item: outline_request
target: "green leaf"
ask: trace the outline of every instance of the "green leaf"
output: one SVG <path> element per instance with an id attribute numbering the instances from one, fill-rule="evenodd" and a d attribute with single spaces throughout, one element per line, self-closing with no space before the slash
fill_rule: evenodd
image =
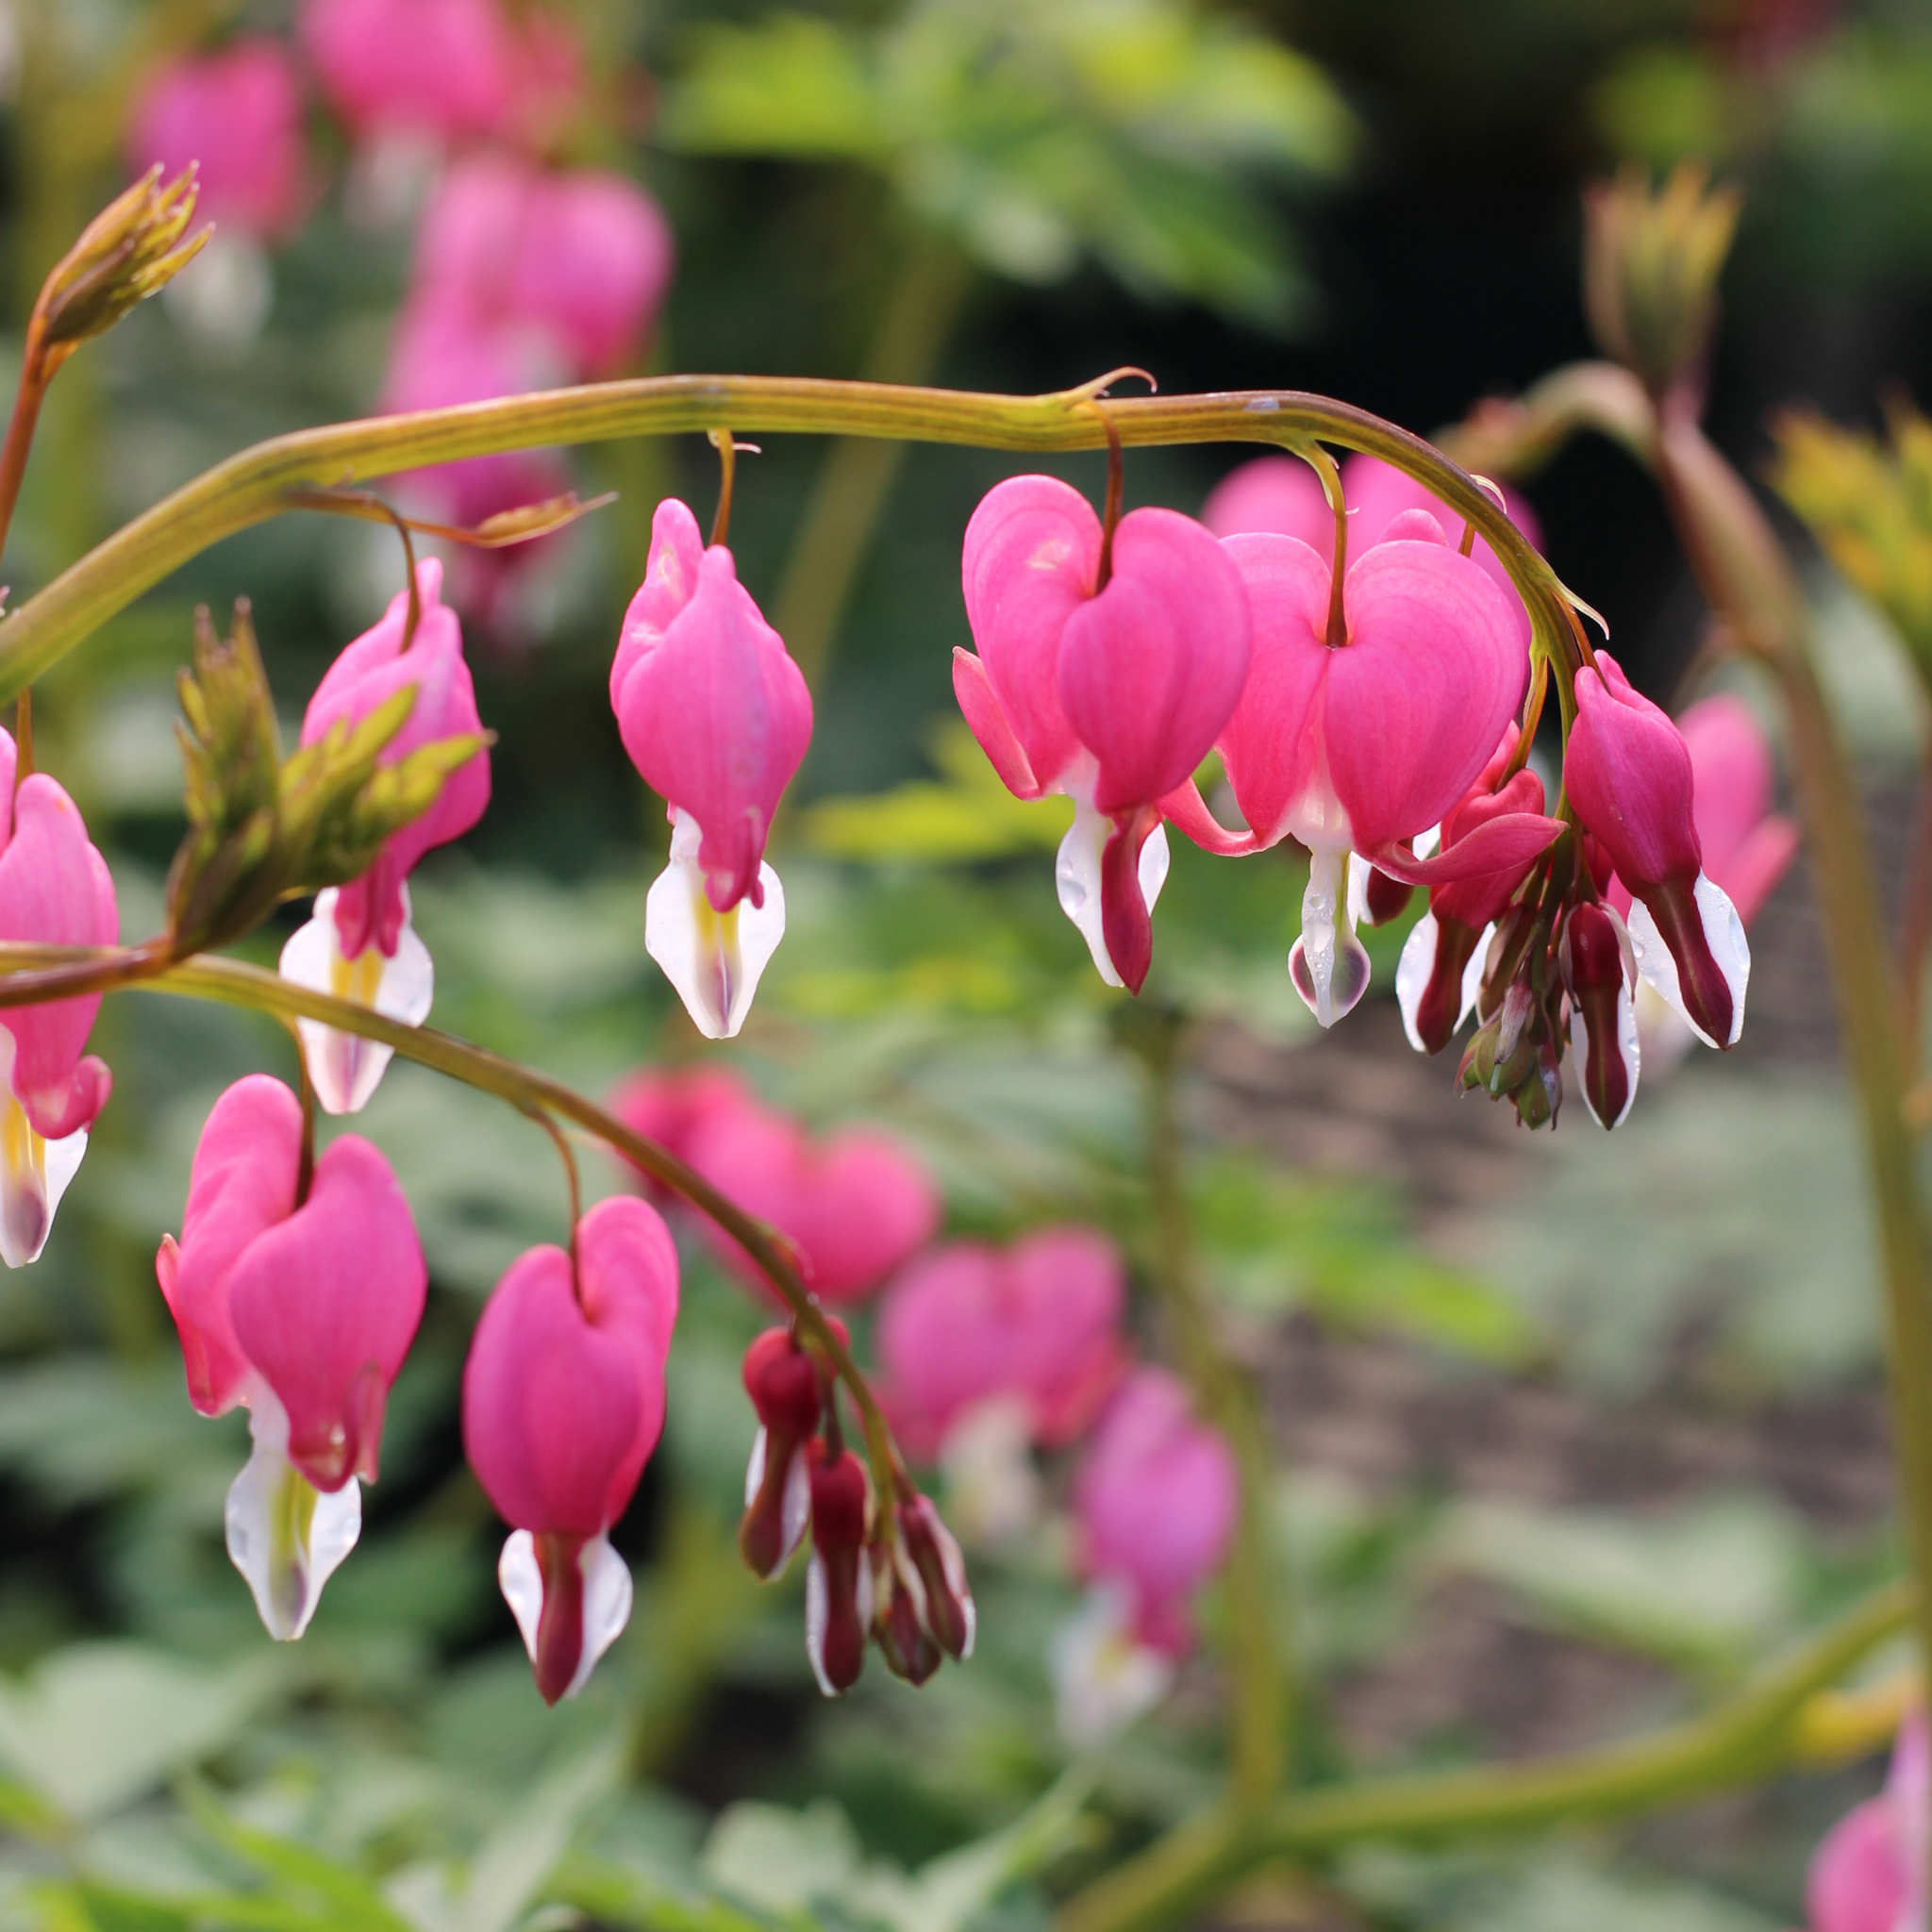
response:
<path id="1" fill-rule="evenodd" d="M 330 1921 L 345 1932 L 414 1932 L 408 1922 L 392 1911 L 366 1877 L 312 1848 L 242 1824 L 225 1811 L 206 1790 L 191 1783 L 186 1793 L 190 1814 L 215 1841 L 269 1878 L 302 1894 L 309 1894 L 331 1908 Z"/>

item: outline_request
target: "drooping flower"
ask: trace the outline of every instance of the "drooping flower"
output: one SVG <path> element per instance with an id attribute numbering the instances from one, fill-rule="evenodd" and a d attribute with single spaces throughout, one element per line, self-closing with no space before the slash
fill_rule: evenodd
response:
<path id="1" fill-rule="evenodd" d="M 1192 520 L 1158 508 L 1131 511 L 1113 531 L 1110 578 L 1099 585 L 1105 532 L 1086 498 L 1058 479 L 1027 475 L 1004 480 L 981 501 L 966 531 L 962 565 L 965 604 L 977 653 L 955 652 L 954 689 L 967 722 L 1008 789 L 1024 800 L 1060 791 L 1075 800 L 1075 821 L 1059 848 L 1055 877 L 1061 907 L 1082 933 L 1103 980 L 1139 991 L 1151 959 L 1151 910 L 1168 871 L 1162 802 L 1192 774 L 1232 713 L 1248 672 L 1249 618 L 1240 578 L 1208 533 Z"/>
<path id="2" fill-rule="evenodd" d="M 426 1292 L 426 1267 L 408 1204 L 382 1153 L 358 1136 L 339 1138 L 317 1161 L 304 1194 L 302 1110 L 289 1088 L 267 1075 L 250 1075 L 228 1089 L 209 1115 L 195 1154 L 180 1241 L 165 1236 L 157 1257 L 157 1275 L 179 1332 L 191 1397 L 201 1413 L 217 1416 L 240 1404 L 250 1410 L 253 1454 L 228 1492 L 225 1519 L 228 1554 L 250 1586 L 264 1624 L 279 1640 L 299 1638 L 312 1615 L 326 1579 L 354 1545 L 361 1525 L 358 1480 L 375 1480 L 388 1393 L 417 1329 Z"/>
<path id="3" fill-rule="evenodd" d="M 1607 1130 L 1622 1124 L 1634 1101 L 1642 1058 L 1636 1010 L 1638 978 L 1632 944 L 1621 917 L 1609 907 L 1587 903 L 1574 907 L 1564 924 L 1559 958 L 1571 1007 L 1571 1044 L 1574 1063 L 1582 1075 L 1582 1091 L 1591 1114 Z"/>
<path id="4" fill-rule="evenodd" d="M 1926 1727 L 1923 1710 L 1908 1718 L 1899 1732 L 1885 1790 L 1840 1819 L 1821 1843 L 1812 1860 L 1807 1884 L 1809 1932 L 1915 1932 L 1925 1924 L 1928 1895 L 1927 1807 L 1932 1805 Z"/>
<path id="5" fill-rule="evenodd" d="M 104 1061 L 84 1051 L 102 997 L 97 993 L 0 1010 L 0 1257 L 12 1269 L 33 1262 L 43 1249 L 59 1200 L 79 1167 L 92 1124 L 109 1097 L 113 1079 Z M 119 939 L 118 914 L 112 879 L 73 801 L 54 778 L 34 774 L 15 788 L 16 748 L 11 735 L 0 728 L 0 941 L 58 945 L 113 945 Z"/>
<path id="6" fill-rule="evenodd" d="M 1333 545 L 1333 517 L 1314 471 L 1297 457 L 1267 456 L 1243 463 L 1223 479 L 1203 506 L 1202 520 L 1218 538 L 1256 532 L 1296 536 L 1323 554 Z M 1406 471 L 1366 453 L 1355 453 L 1341 465 L 1341 481 L 1350 514 L 1349 548 L 1356 556 L 1382 540 L 1391 523 L 1405 512 L 1418 508 L 1430 514 L 1453 539 L 1459 541 L 1464 521 Z M 1510 604 L 1525 654 L 1530 641 L 1532 622 L 1518 591 L 1487 539 L 1478 534 L 1471 553 Z M 1515 490 L 1503 489 L 1506 513 L 1535 547 L 1541 548 L 1541 525 L 1531 506 Z"/>
<path id="7" fill-rule="evenodd" d="M 643 1201 L 622 1195 L 598 1204 L 577 1224 L 575 1257 L 555 1245 L 531 1248 L 504 1275 L 477 1324 L 463 1377 L 462 1434 L 470 1464 L 497 1511 L 513 1527 L 499 1562 L 499 1580 L 531 1657 L 539 1690 L 548 1704 L 576 1693 L 628 1619 L 634 1591 L 628 1570 L 608 1542 L 608 1531 L 624 1513 L 661 1430 L 665 1407 L 665 1366 L 679 1299 L 675 1246 L 659 1215 Z"/>
<path id="8" fill-rule="evenodd" d="M 1741 1032 L 1750 961 L 1742 923 L 1731 899 L 1705 870 L 1693 807 L 1695 777 L 1689 745 L 1664 711 L 1636 691 L 1607 651 L 1597 651 L 1593 664 L 1575 673 L 1576 715 L 1565 750 L 1564 785 L 1570 802 L 1632 896 L 1628 923 L 1638 971 L 1708 1045 L 1730 1046 Z"/>
<path id="9" fill-rule="evenodd" d="M 834 1449 L 823 1439 L 815 1439 L 808 1448 L 811 1513 L 812 1554 L 807 1575 L 806 1634 L 808 1653 L 822 1691 L 828 1697 L 842 1694 L 858 1679 L 873 1622 L 873 1576 L 866 1551 L 872 1521 L 871 1488 L 864 1463 L 849 1449 Z"/>
<path id="10" fill-rule="evenodd" d="M 1139 1715 L 1165 1690 L 1174 1664 L 1193 1643 L 1191 1599 L 1224 1558 L 1233 1529 L 1239 1486 L 1232 1455 L 1220 1432 L 1195 1419 L 1186 1389 L 1163 1369 L 1140 1368 L 1131 1373 L 1114 1392 L 1075 1477 L 1074 1493 L 1080 1568 L 1096 1585 L 1087 1608 L 1056 1645 L 1054 1662 L 1061 1726 L 1075 1742 L 1095 1742 Z"/>
<path id="11" fill-rule="evenodd" d="M 1369 958 L 1355 937 L 1344 887 L 1350 850 L 1395 878 L 1432 886 L 1525 864 L 1559 834 L 1559 824 L 1531 812 L 1508 810 L 1472 826 L 1453 848 L 1418 860 L 1411 844 L 1462 798 L 1491 756 L 1523 690 L 1527 660 L 1503 598 L 1479 567 L 1448 545 L 1440 525 L 1424 511 L 1406 511 L 1348 569 L 1338 606 L 1329 563 L 1300 539 L 1273 535 L 1234 536 L 1224 542 L 1245 585 L 1254 620 L 1254 659 L 1241 701 L 1219 741 L 1230 786 L 1250 830 L 1230 835 L 1210 817 L 1191 781 L 1166 804 L 1180 829 L 1210 850 L 1236 853 L 1262 850 L 1291 834 L 1311 851 L 1310 876 L 1290 969 L 1299 992 L 1324 1026 L 1349 1010 L 1367 988 Z"/>
<path id="12" fill-rule="evenodd" d="M 1690 755 L 1693 779 L 1691 812 L 1707 874 L 1730 899 L 1747 934 L 1767 898 L 1795 856 L 1800 833 L 1790 818 L 1772 812 L 1773 774 L 1771 749 L 1762 726 L 1741 698 L 1720 692 L 1691 705 L 1676 722 Z M 1646 1062 L 1657 1072 L 1666 1071 L 1687 1052 L 1695 1037 L 1683 1018 L 1644 980 L 1638 991 L 1637 1021 Z M 1632 895 L 1620 877 L 1612 877 L 1604 896 L 1622 916 L 1629 915 Z"/>
<path id="13" fill-rule="evenodd" d="M 435 805 L 385 841 L 372 868 L 348 885 L 318 894 L 312 918 L 285 944 L 279 966 L 284 978 L 365 1006 L 410 1025 L 423 1023 L 433 997 L 433 962 L 411 924 L 407 877 L 428 849 L 461 836 L 479 820 L 490 797 L 490 754 L 481 747 L 445 779 Z M 441 564 L 432 558 L 416 568 L 421 620 L 408 642 L 408 592 L 398 592 L 381 621 L 343 649 L 314 692 L 305 716 L 300 741 L 313 745 L 337 728 L 351 728 L 407 688 L 416 692 L 408 716 L 379 757 L 388 765 L 430 742 L 483 733 L 456 613 L 440 602 Z M 309 1075 L 323 1108 L 333 1114 L 357 1111 L 367 1103 L 391 1058 L 391 1049 L 304 1019 L 299 1023 Z"/>
<path id="14" fill-rule="evenodd" d="M 754 1103 L 712 1110 L 694 1132 L 689 1150 L 690 1163 L 735 1204 L 776 1227 L 791 1241 L 811 1291 L 827 1305 L 856 1302 L 869 1295 L 937 1230 L 943 1208 L 938 1188 L 924 1163 L 897 1139 L 875 1129 L 852 1125 L 815 1141 L 794 1119 Z M 702 1231 L 722 1260 L 750 1285 L 764 1289 L 764 1276 L 737 1242 L 707 1222 Z"/>
<path id="15" fill-rule="evenodd" d="M 708 1038 L 732 1037 L 741 1027 L 758 982 L 784 930 L 784 891 L 763 851 L 776 805 L 810 741 L 813 707 L 802 675 L 736 575 L 732 553 L 724 545 L 706 546 L 689 507 L 669 498 L 657 508 L 647 575 L 626 613 L 611 672 L 610 693 L 625 748 L 645 782 L 666 799 L 673 830 L 670 864 L 650 890 L 646 913 L 646 948 L 674 984 L 699 1031 Z"/>
<path id="16" fill-rule="evenodd" d="M 942 1455 L 952 1434 L 988 1404 L 1008 1401 L 1016 1406 L 1027 1439 L 1046 1447 L 1060 1447 L 1078 1438 L 1127 1359 L 1121 1328 L 1125 1298 L 1123 1266 L 1114 1243 L 1090 1228 L 1061 1227 L 1037 1231 L 1003 1253 L 981 1241 L 951 1242 L 914 1259 L 896 1276 L 881 1304 L 875 1340 L 883 1375 L 880 1392 L 899 1441 L 914 1456 Z"/>
<path id="17" fill-rule="evenodd" d="M 819 1366 L 790 1328 L 774 1328 L 759 1335 L 748 1347 L 742 1366 L 742 1382 L 759 1421 L 747 1469 L 744 1510 L 738 1534 L 741 1555 L 756 1576 L 768 1580 L 782 1572 L 804 1535 L 812 1504 L 808 1449 L 819 1427 L 824 1406 Z"/>

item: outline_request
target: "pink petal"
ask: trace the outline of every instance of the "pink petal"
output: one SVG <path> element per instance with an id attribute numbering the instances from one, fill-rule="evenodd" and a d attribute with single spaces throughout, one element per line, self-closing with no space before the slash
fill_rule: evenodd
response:
<path id="1" fill-rule="evenodd" d="M 1506 872 L 1519 878 L 1531 860 L 1547 849 L 1564 828 L 1561 821 L 1533 813 L 1506 812 L 1479 824 L 1455 844 L 1426 859 L 1418 859 L 1399 845 L 1374 848 L 1368 855 L 1378 868 L 1410 883 L 1430 886 L 1486 878 Z"/>
<path id="2" fill-rule="evenodd" d="M 964 648 L 955 647 L 953 679 L 956 696 L 970 729 L 1002 781 L 1016 797 L 1030 800 L 1042 796 L 1044 789 L 1034 775 L 1025 752 L 1000 707 L 982 660 Z"/>
<path id="3" fill-rule="evenodd" d="M 1754 713 L 1743 701 L 1731 693 L 1718 693 L 1692 704 L 1675 723 L 1690 755 L 1694 781 L 1692 812 L 1705 869 L 1722 883 L 1732 854 L 1771 811 L 1773 774 L 1771 747 Z"/>
<path id="4" fill-rule="evenodd" d="M 463 1435 L 467 1458 L 498 1513 L 514 1527 L 540 1534 L 590 1538 L 609 1528 L 611 1506 L 628 1468 L 633 1486 L 644 1457 L 637 1448 L 653 1403 L 661 1419 L 662 1392 L 647 1386 L 630 1339 L 595 1323 L 575 1298 L 570 1257 L 562 1249 L 542 1245 L 521 1256 L 494 1291 L 475 1329 L 463 1378 Z"/>
<path id="5" fill-rule="evenodd" d="M 294 1206 L 302 1137 L 301 1105 L 286 1086 L 270 1076 L 254 1074 L 226 1089 L 205 1124 L 193 1160 L 180 1243 L 165 1238 L 157 1263 L 158 1280 L 179 1332 L 191 1398 L 203 1414 L 222 1414 L 242 1399 L 249 1367 L 229 1314 L 229 1281 L 238 1259 L 257 1238 L 288 1218 Z"/>
<path id="6" fill-rule="evenodd" d="M 355 1474 L 373 1480 L 377 1471 L 381 1424 L 387 1395 L 416 1332 L 426 1294 L 426 1265 L 407 1200 L 383 1155 L 358 1136 L 343 1136 L 318 1159 L 308 1201 L 251 1241 L 234 1264 L 228 1293 L 236 1341 L 289 1412 L 289 1458 L 317 1489 L 333 1491 Z"/>
<path id="7" fill-rule="evenodd" d="M 671 281 L 675 248 L 669 224 L 655 200 L 627 177 L 602 171 L 582 170 L 543 175 L 528 207 L 513 273 L 515 311 L 521 319 L 548 329 L 564 348 L 575 374 L 582 380 L 609 375 L 637 351 Z"/>
<path id="8" fill-rule="evenodd" d="M 1811 1932 L 1898 1932 L 1908 1902 L 1907 1880 L 1893 1806 L 1883 1797 L 1862 1804 L 1839 1822 L 1822 1842 L 1812 1861 L 1807 1890 Z"/>
<path id="9" fill-rule="evenodd" d="M 1527 662 L 1503 597 L 1476 565 L 1443 546 L 1406 541 L 1381 543 L 1363 554 L 1348 572 L 1344 595 L 1348 642 L 1332 657 L 1323 729 L 1328 770 L 1360 850 L 1374 851 L 1436 825 L 1483 769 L 1520 697 Z"/>
<path id="10" fill-rule="evenodd" d="M 1099 760 L 1092 803 L 1102 813 L 1114 814 L 1153 803 L 1186 780 L 1215 742 L 1241 696 L 1249 661 L 1250 613 L 1240 573 L 1209 533 L 1192 519 L 1154 508 L 1124 516 L 1114 533 L 1111 577 L 1104 591 L 1081 603 L 1066 618 L 1056 672 L 1061 709 L 1077 738 Z"/>
<path id="11" fill-rule="evenodd" d="M 638 660 L 658 645 L 672 622 L 694 595 L 706 544 L 693 513 L 680 499 L 665 498 L 656 508 L 645 576 L 625 612 L 611 673 L 610 692 L 613 710 L 619 709 L 623 686 Z"/>
<path id="12" fill-rule="evenodd" d="M 514 96 L 517 44 L 495 0 L 304 0 L 299 15 L 300 37 L 330 103 L 358 134 L 377 129 L 416 128 L 445 138 L 488 132 L 502 120 Z"/>
<path id="13" fill-rule="evenodd" d="M 1291 536 L 1325 554 L 1333 545 L 1334 516 L 1314 470 L 1299 458 L 1273 455 L 1253 458 L 1229 473 L 1212 491 L 1203 508 L 1201 520 L 1218 539 L 1257 532 Z"/>
<path id="14" fill-rule="evenodd" d="M 1761 820 L 1731 852 L 1723 872 L 1713 875 L 1736 908 L 1740 918 L 1748 928 L 1796 855 L 1802 838 L 1798 827 L 1790 819 L 1774 815 Z"/>
<path id="15" fill-rule="evenodd" d="M 13 829 L 0 860 L 0 941 L 103 947 L 116 943 L 120 930 L 113 886 L 105 862 L 90 841 L 78 810 L 59 784 L 42 774 L 21 782 L 12 799 Z M 104 1064 L 82 1057 L 101 998 L 93 994 L 0 1011 L 0 1021 L 14 1036 L 13 1089 L 36 1131 L 53 1141 L 90 1125 L 106 1101 L 111 1082 Z M 12 743 L 8 739 L 6 765 L 11 765 Z"/>
<path id="16" fill-rule="evenodd" d="M 1056 478 L 1025 475 L 1002 481 L 982 499 L 968 525 L 963 547 L 961 586 L 976 651 L 998 704 L 1039 787 L 1051 789 L 1076 757 L 1079 746 L 1062 708 L 1057 673 L 1063 631 L 1073 612 L 1092 596 L 1102 540 L 1100 521 L 1084 496 Z"/>
<path id="17" fill-rule="evenodd" d="M 705 551 L 691 599 L 671 619 L 657 643 L 640 651 L 625 676 L 615 706 L 625 748 L 646 783 L 695 821 L 703 832 L 699 855 L 711 905 L 723 913 L 749 895 L 756 907 L 762 898 L 757 884 L 765 841 L 779 798 L 803 758 L 812 733 L 812 705 L 803 675 L 736 576 L 732 554 L 721 545 Z"/>
<path id="18" fill-rule="evenodd" d="M 1595 652 L 1595 668 L 1580 668 L 1574 681 L 1577 712 L 1565 751 L 1564 785 L 1575 812 L 1602 846 L 1624 886 L 1641 895 L 1646 887 L 1675 879 L 1688 886 L 1701 868 L 1701 849 L 1692 811 L 1694 774 L 1688 746 L 1668 715 L 1632 688 L 1609 652 Z"/>

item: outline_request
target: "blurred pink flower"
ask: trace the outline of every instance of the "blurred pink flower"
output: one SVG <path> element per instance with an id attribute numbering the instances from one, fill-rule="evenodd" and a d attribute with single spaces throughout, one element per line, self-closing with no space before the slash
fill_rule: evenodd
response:
<path id="1" fill-rule="evenodd" d="M 938 1188 L 924 1163 L 896 1139 L 875 1129 L 848 1126 L 816 1141 L 791 1118 L 755 1102 L 710 1111 L 691 1138 L 690 1163 L 735 1204 L 774 1224 L 795 1246 L 808 1286 L 825 1303 L 854 1302 L 868 1296 L 938 1229 L 942 1206 Z M 734 1241 L 706 1222 L 702 1231 L 722 1260 L 750 1285 L 773 1293 L 755 1265 Z"/>
<path id="2" fill-rule="evenodd" d="M 503 122 L 514 100 L 518 46 L 498 0 L 304 0 L 299 15 L 300 36 L 329 103 L 359 139 L 377 132 L 418 131 L 445 141 L 489 133 Z"/>
<path id="3" fill-rule="evenodd" d="M 882 1303 L 875 1338 L 883 1375 L 881 1393 L 901 1441 L 913 1455 L 934 1456 L 959 1418 L 990 1400 L 1012 1396 L 1023 1407 L 1032 1438 L 1043 1446 L 1059 1446 L 1078 1437 L 1120 1373 L 1127 1356 L 1120 1331 L 1124 1304 L 1124 1274 L 1118 1251 L 1105 1236 L 1082 1227 L 1041 1229 L 1003 1252 L 978 1241 L 953 1242 L 914 1259 L 896 1276 Z"/>
<path id="4" fill-rule="evenodd" d="M 458 161 L 445 173 L 424 214 L 416 243 L 410 303 L 485 338 L 526 332 L 541 346 L 538 350 L 575 380 L 607 375 L 636 353 L 654 320 L 671 278 L 675 246 L 668 222 L 651 196 L 625 176 L 600 171 L 550 171 L 510 152 L 494 149 Z"/>
<path id="5" fill-rule="evenodd" d="M 645 1067 L 628 1077 L 612 1092 L 607 1104 L 609 1111 L 634 1131 L 687 1163 L 698 1134 L 711 1115 L 756 1103 L 756 1095 L 742 1077 L 728 1068 L 702 1063 L 677 1067 Z M 662 1204 L 675 1197 L 633 1166 L 629 1169 L 649 1197 Z"/>
<path id="6" fill-rule="evenodd" d="M 134 105 L 126 143 L 127 165 L 138 175 L 158 161 L 170 176 L 198 161 L 201 213 L 259 240 L 275 240 L 291 230 L 304 211 L 308 181 L 300 85 L 292 58 L 279 40 L 253 34 L 238 38 L 219 52 L 175 59 L 152 75 Z"/>
<path id="7" fill-rule="evenodd" d="M 1081 1569 L 1091 1577 L 1123 1584 L 1130 1593 L 1134 1631 L 1140 1644 L 1174 1657 L 1192 1645 L 1191 1598 L 1224 1560 L 1233 1530 L 1239 1483 L 1232 1455 L 1220 1431 L 1195 1419 L 1188 1392 L 1178 1379 L 1162 1369 L 1142 1366 L 1126 1376 L 1108 1404 L 1074 1483 Z"/>
<path id="8" fill-rule="evenodd" d="M 1924 1925 L 1927 1901 L 1928 1749 L 1925 1715 L 1916 1711 L 1900 1729 L 1885 1790 L 1845 1815 L 1824 1840 L 1813 1857 L 1807 1888 L 1810 1932 L 1903 1932 Z"/>

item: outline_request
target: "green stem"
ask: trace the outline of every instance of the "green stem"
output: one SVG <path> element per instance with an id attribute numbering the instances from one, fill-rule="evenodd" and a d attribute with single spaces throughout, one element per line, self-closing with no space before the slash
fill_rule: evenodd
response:
<path id="1" fill-rule="evenodd" d="M 299 432 L 245 450 L 184 487 L 92 549 L 0 625 L 0 704 L 12 697 L 108 618 L 210 544 L 287 509 L 291 491 L 352 485 L 396 471 L 508 449 L 732 427 L 741 431 L 821 433 L 1041 453 L 1105 447 L 1108 429 L 1089 404 L 1092 385 L 1034 398 L 805 378 L 675 375 L 590 386 Z M 1565 594 L 1548 567 L 1474 481 L 1424 440 L 1363 410 L 1323 397 L 1285 391 L 1110 399 L 1107 412 L 1126 444 L 1234 441 L 1300 448 L 1316 439 L 1376 455 L 1415 476 L 1489 540 L 1526 601 L 1539 646 L 1560 662 L 1571 639 Z"/>
<path id="2" fill-rule="evenodd" d="M 775 626 L 814 691 L 823 681 L 843 612 L 903 456 L 903 444 L 847 437 L 836 442 L 824 458 L 791 544 L 774 605 Z M 932 375 L 971 282 L 970 267 L 956 246 L 942 238 L 924 234 L 913 241 L 886 303 L 862 375 L 874 382 L 919 383 Z"/>
<path id="3" fill-rule="evenodd" d="M 1289 1797 L 1259 1818 L 1234 1810 L 1208 1814 L 1181 1827 L 1071 1899 L 1059 1913 L 1058 1932 L 1150 1932 L 1190 1916 L 1257 1866 L 1280 1857 L 1328 1856 L 1349 1843 L 1372 1840 L 1424 1842 L 1444 1838 L 1538 1829 L 1561 1822 L 1624 1817 L 1684 1798 L 1737 1786 L 1809 1759 L 1801 1738 L 1807 1703 L 1913 1618 L 1914 1591 L 1899 1583 L 1874 1594 L 1733 1697 L 1694 1718 L 1625 1744 L 1507 1766 L 1365 1781 Z"/>
<path id="4" fill-rule="evenodd" d="M 1245 1811 L 1265 1806 L 1280 1790 L 1290 1748 L 1292 1670 L 1284 1641 L 1290 1622 L 1273 1526 L 1277 1480 L 1255 1389 L 1218 1344 L 1208 1295 L 1200 1277 L 1186 1187 L 1185 1153 L 1176 1102 L 1185 1030 L 1183 1017 L 1167 1009 L 1141 1007 L 1127 1011 L 1128 1037 L 1144 1063 L 1147 1078 L 1147 1171 L 1157 1245 L 1154 1276 L 1172 1323 L 1178 1352 L 1201 1408 L 1222 1430 L 1234 1453 L 1240 1479 L 1239 1507 L 1227 1572 L 1230 1622 L 1227 1685 L 1233 1803 Z"/>

